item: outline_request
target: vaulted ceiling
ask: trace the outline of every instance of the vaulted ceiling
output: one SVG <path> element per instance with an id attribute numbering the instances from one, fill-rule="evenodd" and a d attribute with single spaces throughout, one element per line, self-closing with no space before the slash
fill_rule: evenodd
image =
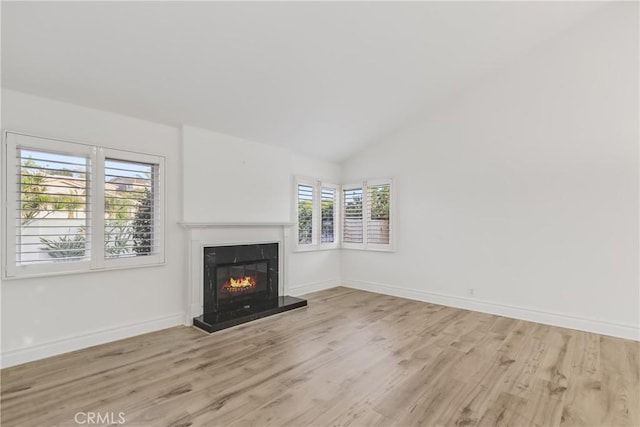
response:
<path id="1" fill-rule="evenodd" d="M 487 72 L 605 6 L 590 2 L 141 2 L 2 2 L 2 86 L 7 88 L 172 125 L 189 124 L 269 144 L 280 145 L 311 156 L 336 162 L 344 159 L 382 135 L 398 127 L 424 109 L 434 105 Z"/>

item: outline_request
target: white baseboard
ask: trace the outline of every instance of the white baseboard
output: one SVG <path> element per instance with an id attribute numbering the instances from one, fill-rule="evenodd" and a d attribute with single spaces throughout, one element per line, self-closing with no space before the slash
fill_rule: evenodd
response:
<path id="1" fill-rule="evenodd" d="M 176 314 L 160 317 L 137 323 L 104 329 L 76 336 L 63 338 L 23 348 L 3 351 L 0 358 L 0 367 L 4 368 L 29 362 L 89 347 L 114 341 L 183 324 L 184 318 L 183 313 L 176 313 Z"/>
<path id="2" fill-rule="evenodd" d="M 342 280 L 342 286 L 357 289 L 389 295 L 442 305 L 476 311 L 555 326 L 640 341 L 640 325 L 617 323 L 547 311 L 497 303 L 473 298 L 467 298 L 426 291 L 408 289 L 386 284 L 353 280 Z"/>
<path id="3" fill-rule="evenodd" d="M 333 280 L 320 281 L 306 284 L 290 286 L 287 290 L 286 294 L 292 296 L 298 296 L 313 292 L 315 292 L 332 288 L 339 286 L 340 281 L 337 279 L 331 279 Z"/>

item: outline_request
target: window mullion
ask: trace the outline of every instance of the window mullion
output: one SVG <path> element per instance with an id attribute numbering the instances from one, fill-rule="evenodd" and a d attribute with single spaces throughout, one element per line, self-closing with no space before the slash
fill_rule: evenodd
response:
<path id="1" fill-rule="evenodd" d="M 5 208 L 2 213 L 3 217 L 3 229 L 6 245 L 4 253 L 5 271 L 8 276 L 15 276 L 17 256 L 16 249 L 18 241 L 18 233 L 16 233 L 16 228 L 18 224 L 16 217 L 19 211 L 20 202 L 17 201 L 20 188 L 20 181 L 17 177 L 19 167 L 16 162 L 17 145 L 13 142 L 9 142 L 6 131 L 4 134 L 5 144 L 3 144 L 3 158 L 5 162 L 5 174 L 3 177 L 3 197 Z"/>
<path id="2" fill-rule="evenodd" d="M 166 216 L 164 191 L 165 187 L 165 171 L 164 160 L 160 159 L 158 163 L 154 168 L 153 177 L 153 195 L 154 199 L 153 224 L 157 224 L 159 227 L 153 236 L 152 243 L 154 247 L 160 254 L 162 262 L 164 262 L 165 250 L 164 241 L 164 225 L 160 226 L 160 224 L 164 224 Z"/>
<path id="3" fill-rule="evenodd" d="M 370 196 L 366 180 L 362 185 L 362 196 L 363 200 L 362 207 L 362 216 L 363 238 L 363 247 L 366 249 L 368 245 L 368 219 L 370 215 L 369 208 L 370 210 L 370 205 L 369 200 Z"/>
<path id="4" fill-rule="evenodd" d="M 92 174 L 90 202 L 91 212 L 91 262 L 92 268 L 100 269 L 105 267 L 104 241 L 105 237 L 104 190 L 104 165 L 105 161 L 104 150 L 101 148 L 94 148 L 92 152 Z"/>
<path id="5" fill-rule="evenodd" d="M 342 243 L 342 187 L 337 185 L 335 189 L 334 212 L 334 243 L 336 247 L 341 247 Z"/>
<path id="6" fill-rule="evenodd" d="M 319 245 L 321 240 L 321 182 L 317 181 L 313 187 L 313 194 L 312 217 L 313 226 L 312 233 L 312 245 Z"/>

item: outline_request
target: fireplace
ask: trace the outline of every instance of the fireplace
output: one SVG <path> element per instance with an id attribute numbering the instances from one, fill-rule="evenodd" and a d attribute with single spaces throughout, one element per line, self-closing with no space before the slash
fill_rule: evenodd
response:
<path id="1" fill-rule="evenodd" d="M 279 295 L 280 276 L 279 271 L 279 243 L 264 243 L 239 245 L 203 247 L 203 292 L 203 315 L 194 319 L 194 325 L 211 332 L 263 317 L 300 307 L 306 306 L 306 301 L 302 299 Z"/>

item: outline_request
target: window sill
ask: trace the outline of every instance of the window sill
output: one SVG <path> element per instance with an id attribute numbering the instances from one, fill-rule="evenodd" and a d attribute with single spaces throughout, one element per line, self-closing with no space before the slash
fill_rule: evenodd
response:
<path id="1" fill-rule="evenodd" d="M 299 247 L 292 250 L 293 253 L 298 253 L 313 252 L 335 250 L 351 250 L 355 251 L 378 252 L 395 253 L 397 249 L 393 248 L 376 248 L 352 247 L 338 246 L 324 247 L 315 245 L 312 247 Z"/>
<path id="2" fill-rule="evenodd" d="M 358 251 L 375 252 L 393 253 L 397 252 L 395 248 L 377 248 L 355 247 L 347 247 L 343 246 L 339 249 Z"/>
<path id="3" fill-rule="evenodd" d="M 47 272 L 22 273 L 18 275 L 10 276 L 6 276 L 6 270 L 2 276 L 2 281 L 17 281 L 25 279 L 33 279 L 82 274 L 88 274 L 98 272 L 102 272 L 133 269 L 157 267 L 161 267 L 167 264 L 164 260 L 160 262 L 152 263 L 128 264 L 130 265 L 111 266 L 102 268 L 82 269 L 61 271 Z"/>
<path id="4" fill-rule="evenodd" d="M 312 252 L 325 251 L 336 250 L 340 249 L 340 247 L 336 245 L 327 246 L 321 245 L 308 245 L 308 247 L 306 246 L 299 246 L 295 247 L 292 251 L 294 253 L 299 253 Z"/>

